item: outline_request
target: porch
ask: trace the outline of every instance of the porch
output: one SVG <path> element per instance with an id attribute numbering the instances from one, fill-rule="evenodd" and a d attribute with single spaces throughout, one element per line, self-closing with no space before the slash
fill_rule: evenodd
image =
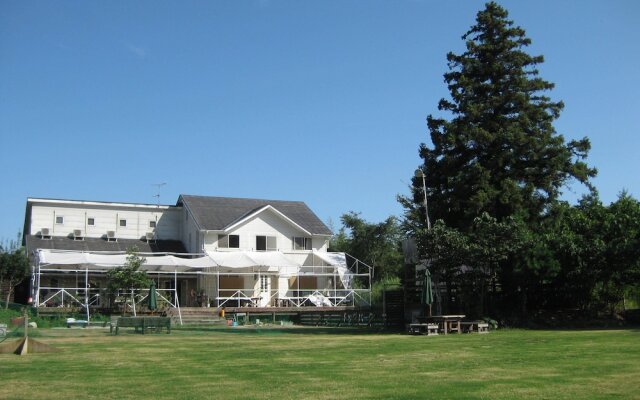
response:
<path id="1" fill-rule="evenodd" d="M 328 308 L 337 311 L 370 306 L 372 268 L 343 253 L 311 254 L 305 261 L 312 260 L 312 265 L 301 265 L 279 252 L 266 252 L 258 254 L 213 255 L 209 253 L 205 255 L 166 253 L 140 253 L 147 260 L 141 268 L 154 280 L 160 313 L 174 308 L 180 317 L 180 307 L 204 307 L 216 309 L 224 308 L 230 313 L 250 312 L 281 313 L 293 312 L 312 307 L 317 310 Z M 122 289 L 115 292 L 109 291 L 106 275 L 109 270 L 124 264 L 123 254 L 103 254 L 46 250 L 39 250 L 37 262 L 32 275 L 32 294 L 35 306 L 42 310 L 75 308 L 85 313 L 88 321 L 92 312 L 112 312 L 136 314 L 145 311 L 149 289 Z"/>

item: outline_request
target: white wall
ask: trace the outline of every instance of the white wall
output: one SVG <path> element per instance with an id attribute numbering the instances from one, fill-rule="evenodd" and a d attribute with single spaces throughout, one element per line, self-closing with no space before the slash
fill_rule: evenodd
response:
<path id="1" fill-rule="evenodd" d="M 200 236 L 200 233 L 193 217 L 185 206 L 180 214 L 180 223 L 182 226 L 182 241 L 184 246 L 189 253 L 202 253 L 202 244 Z"/>
<path id="2" fill-rule="evenodd" d="M 231 235 L 239 235 L 240 243 L 240 248 L 237 250 L 252 251 L 256 249 L 256 236 L 275 236 L 277 241 L 277 249 L 284 252 L 293 252 L 293 237 L 308 237 L 308 235 L 284 219 L 277 213 L 269 209 L 267 209 L 244 222 L 232 230 L 227 233 Z M 205 244 L 205 250 L 214 251 L 227 249 L 218 249 L 218 233 L 211 232 L 207 232 L 204 240 Z M 326 238 L 313 238 L 312 242 L 312 246 L 315 250 L 326 251 Z M 307 254 L 309 251 L 301 251 L 300 253 Z"/>
<path id="3" fill-rule="evenodd" d="M 130 239 L 139 239 L 144 237 L 147 232 L 155 231 L 157 239 L 181 240 L 189 253 L 202 253 L 203 243 L 206 250 L 218 250 L 218 234 L 210 231 L 203 237 L 190 213 L 184 207 L 155 207 L 151 205 L 135 205 L 102 203 L 84 204 L 80 202 L 64 201 L 59 202 L 48 200 L 43 202 L 33 201 L 31 207 L 30 235 L 38 235 L 42 228 L 48 228 L 52 236 L 72 237 L 74 229 L 80 229 L 84 237 L 103 238 L 108 231 L 114 231 L 117 238 Z M 267 209 L 239 225 L 228 234 L 240 235 L 240 250 L 250 251 L 256 249 L 256 236 L 276 236 L 278 250 L 289 253 L 299 253 L 301 258 L 305 258 L 309 251 L 293 251 L 293 237 L 307 237 L 309 236 L 271 209 Z M 312 237 L 312 248 L 317 251 L 327 251 L 327 242 L 325 237 Z M 157 221 L 155 230 L 149 226 L 149 221 Z M 55 223 L 56 217 L 63 217 L 63 224 Z M 88 218 L 94 218 L 94 226 L 87 225 Z M 120 226 L 120 219 L 126 220 L 126 227 Z"/>
<path id="4" fill-rule="evenodd" d="M 50 235 L 65 237 L 73 234 L 73 230 L 80 229 L 84 237 L 99 238 L 104 237 L 108 231 L 116 231 L 116 238 L 131 239 L 139 239 L 145 236 L 147 232 L 155 231 L 157 239 L 170 239 L 179 240 L 179 222 L 180 208 L 158 208 L 151 206 L 147 208 L 116 206 L 105 204 L 104 206 L 63 204 L 32 204 L 31 215 L 30 234 L 35 235 L 40 233 L 42 228 L 49 228 Z M 63 217 L 63 224 L 56 224 L 56 217 Z M 156 221 L 156 228 L 150 228 L 149 221 Z M 94 218 L 94 226 L 88 225 L 88 218 Z M 120 226 L 120 219 L 126 220 L 126 227 Z"/>

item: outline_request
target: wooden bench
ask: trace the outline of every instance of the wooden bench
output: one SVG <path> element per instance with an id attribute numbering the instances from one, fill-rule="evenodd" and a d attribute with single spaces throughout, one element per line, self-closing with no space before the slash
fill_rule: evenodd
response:
<path id="1" fill-rule="evenodd" d="M 466 322 L 461 322 L 461 326 L 464 331 L 468 333 L 474 332 L 481 333 L 488 333 L 488 323 L 487 323 L 483 321 L 464 321 Z"/>
<path id="2" fill-rule="evenodd" d="M 166 333 L 169 334 L 171 329 L 171 319 L 167 317 L 150 317 L 118 317 L 115 324 L 115 334 L 118 335 L 119 328 L 130 327 L 135 328 L 135 331 L 144 334 L 149 330 L 159 331 L 166 327 Z M 110 332 L 113 333 L 114 325 L 112 322 Z"/>
<path id="3" fill-rule="evenodd" d="M 434 335 L 438 335 L 438 331 L 439 327 L 438 324 L 432 323 L 414 323 L 409 325 L 409 332 L 412 334 L 425 334 L 429 336 Z"/>
<path id="4" fill-rule="evenodd" d="M 477 325 L 477 329 L 478 333 L 488 333 L 489 331 L 488 326 L 489 328 L 489 324 L 487 323 L 478 323 Z"/>

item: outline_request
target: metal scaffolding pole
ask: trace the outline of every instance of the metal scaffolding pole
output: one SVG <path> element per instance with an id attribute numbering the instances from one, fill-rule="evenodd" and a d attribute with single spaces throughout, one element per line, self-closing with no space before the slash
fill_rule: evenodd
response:
<path id="1" fill-rule="evenodd" d="M 89 301 L 89 285 L 88 266 L 85 271 L 85 304 L 86 310 L 87 322 L 91 321 L 90 320 Z"/>

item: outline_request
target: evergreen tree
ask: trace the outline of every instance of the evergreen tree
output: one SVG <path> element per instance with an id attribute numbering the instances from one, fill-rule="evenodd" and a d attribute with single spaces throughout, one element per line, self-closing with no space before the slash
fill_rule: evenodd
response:
<path id="1" fill-rule="evenodd" d="M 524 50 L 531 42 L 522 28 L 513 25 L 506 10 L 492 1 L 477 15 L 476 24 L 462 37 L 466 42 L 466 51 L 459 55 L 451 53 L 447 55 L 449 70 L 444 76 L 452 99 L 442 99 L 437 108 L 450 116 L 450 120 L 429 116 L 427 120 L 433 147 L 421 144 L 420 155 L 423 159 L 433 220 L 442 219 L 448 224 L 466 231 L 470 230 L 474 218 L 485 212 L 501 221 L 512 216 L 531 222 L 539 218 L 559 196 L 561 187 L 573 178 L 588 185 L 596 170 L 588 167 L 584 161 L 590 148 L 588 139 L 566 142 L 563 136 L 557 133 L 552 124 L 563 108 L 563 103 L 553 101 L 543 93 L 552 89 L 554 85 L 540 78 L 536 66 L 543 62 L 543 56 L 530 56 Z M 422 181 L 414 178 L 414 200 L 418 204 L 422 198 Z"/>
<path id="2" fill-rule="evenodd" d="M 376 281 L 388 278 L 398 277 L 403 263 L 403 256 L 401 250 L 402 231 L 396 219 L 392 216 L 379 223 L 370 223 L 366 221 L 357 213 L 353 211 L 342 215 L 341 219 L 343 227 L 333 239 L 330 245 L 332 251 L 340 251 L 345 252 L 371 266 L 375 269 L 374 277 Z"/>

